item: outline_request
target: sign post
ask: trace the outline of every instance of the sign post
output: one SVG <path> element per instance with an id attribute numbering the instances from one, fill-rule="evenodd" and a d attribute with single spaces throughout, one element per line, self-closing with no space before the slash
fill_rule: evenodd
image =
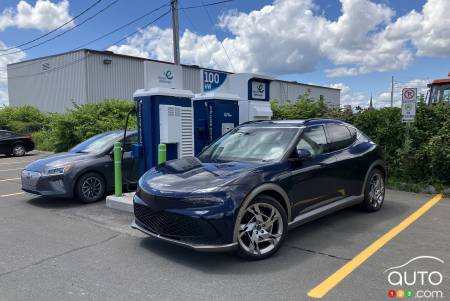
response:
<path id="1" fill-rule="evenodd" d="M 410 145 L 409 140 L 409 133 L 410 123 L 414 122 L 416 113 L 417 93 L 417 88 L 404 88 L 402 91 L 402 122 L 407 124 L 406 125 L 405 142 L 406 149 Z"/>
<path id="2" fill-rule="evenodd" d="M 417 89 L 415 88 L 404 88 L 402 91 L 402 122 L 405 123 L 409 123 L 414 122 L 416 113 L 417 93 Z"/>

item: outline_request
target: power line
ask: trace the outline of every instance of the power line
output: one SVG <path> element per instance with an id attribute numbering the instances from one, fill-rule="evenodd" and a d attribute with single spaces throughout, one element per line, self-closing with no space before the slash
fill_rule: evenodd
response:
<path id="1" fill-rule="evenodd" d="M 203 4 L 203 8 L 206 13 L 213 30 L 216 36 L 217 36 L 216 30 L 215 29 L 215 25 L 210 14 L 209 13 L 206 5 L 203 0 L 201 0 L 202 4 Z M 228 54 L 228 53 L 221 40 L 218 37 L 219 43 L 220 41 L 221 46 L 224 51 L 227 58 L 228 62 L 231 67 L 232 71 L 235 72 L 235 69 Z M 226 1 L 229 2 L 231 1 Z"/>
<path id="2" fill-rule="evenodd" d="M 68 50 L 69 52 L 81 49 L 88 45 L 103 39 L 131 25 L 152 14 L 161 9 L 170 5 L 170 3 L 167 3 L 156 8 L 132 20 L 127 23 L 120 26 L 111 31 L 100 36 L 92 40 L 70 50 Z M 29 64 L 25 64 L 15 67 L 11 67 L 7 69 L 9 70 L 13 70 L 22 68 L 39 63 L 47 58 L 44 58 L 39 60 L 31 62 Z"/>
<path id="3" fill-rule="evenodd" d="M 184 11 L 183 12 L 191 26 L 195 31 L 198 31 L 196 27 L 185 10 L 183 10 L 183 8 L 180 4 L 180 9 Z M 216 66 L 220 66 L 219 65 L 215 59 L 214 60 L 214 56 L 211 56 L 211 58 L 216 65 Z M 207 47 L 208 49 L 208 45 L 201 39 L 200 40 L 206 49 Z"/>
<path id="4" fill-rule="evenodd" d="M 32 74 L 22 75 L 11 77 L 10 78 L 10 79 L 17 78 L 23 78 L 30 77 L 59 70 L 65 68 L 69 66 L 86 60 L 89 55 L 88 53 L 88 56 L 80 58 L 63 65 L 43 71 Z M 104 47 L 104 49 L 106 49 L 133 35 L 141 30 L 142 30 L 151 25 L 170 13 L 170 10 L 168 10 L 151 21 L 135 31 L 127 35 L 119 40 Z"/>
<path id="5" fill-rule="evenodd" d="M 63 35 L 79 27 L 87 22 L 91 20 L 108 9 L 115 4 L 121 0 L 115 0 L 102 9 L 75 26 L 57 35 L 43 41 L 39 43 L 13 52 L 2 54 L 0 54 L 0 57 L 9 55 L 21 52 L 40 46 L 58 38 Z"/>
<path id="6" fill-rule="evenodd" d="M 202 4 L 200 5 L 191 6 L 180 8 L 181 9 L 185 10 L 189 9 L 193 9 L 202 7 L 206 7 L 210 6 L 217 5 L 225 3 L 235 1 L 233 0 L 225 0 L 216 2 L 208 3 L 204 4 L 202 0 Z"/>
<path id="7" fill-rule="evenodd" d="M 98 0 L 95 2 L 87 8 L 74 17 L 69 20 L 63 24 L 46 33 L 35 38 L 31 40 L 15 46 L 8 48 L 0 49 L 0 52 L 8 51 L 14 49 L 27 45 L 43 38 L 53 33 L 67 25 L 74 21 L 78 18 L 83 15 L 104 0 Z"/>
<path id="8" fill-rule="evenodd" d="M 171 12 L 171 10 L 169 10 L 167 11 L 161 15 L 157 17 L 157 18 L 146 24 L 142 27 L 138 29 L 117 41 L 113 43 L 106 47 L 107 48 L 108 48 L 116 44 L 117 44 L 131 36 L 148 27 L 165 16 Z"/>
<path id="9" fill-rule="evenodd" d="M 88 45 L 92 43 L 96 42 L 108 36 L 117 32 L 130 25 L 135 23 L 140 20 L 165 7 L 170 5 L 168 4 L 164 4 L 159 7 L 154 9 L 139 17 L 134 19 L 127 23 L 103 35 L 95 39 L 81 45 L 75 48 L 75 50 L 83 48 Z"/>

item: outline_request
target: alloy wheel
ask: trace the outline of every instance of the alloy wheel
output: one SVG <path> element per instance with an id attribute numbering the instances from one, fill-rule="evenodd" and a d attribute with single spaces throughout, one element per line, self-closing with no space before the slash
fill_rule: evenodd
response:
<path id="1" fill-rule="evenodd" d="M 96 177 L 92 176 L 85 179 L 82 185 L 81 190 L 84 197 L 88 199 L 95 199 L 99 196 L 102 191 L 102 185 L 101 180 Z"/>
<path id="2" fill-rule="evenodd" d="M 384 181 L 381 175 L 377 173 L 375 173 L 372 177 L 370 182 L 369 197 L 370 204 L 375 208 L 381 206 L 382 203 L 384 199 L 384 192 L 385 188 L 384 185 Z"/>
<path id="3" fill-rule="evenodd" d="M 16 156 L 21 156 L 25 155 L 25 148 L 21 145 L 16 145 L 15 147 L 14 145 L 13 151 L 13 155 Z"/>
<path id="4" fill-rule="evenodd" d="M 273 250 L 279 244 L 283 234 L 283 223 L 281 215 L 277 208 L 276 208 L 270 204 L 264 203 L 256 203 L 249 206 L 246 210 L 240 221 L 238 239 L 240 246 L 247 252 L 254 255 L 263 255 Z"/>

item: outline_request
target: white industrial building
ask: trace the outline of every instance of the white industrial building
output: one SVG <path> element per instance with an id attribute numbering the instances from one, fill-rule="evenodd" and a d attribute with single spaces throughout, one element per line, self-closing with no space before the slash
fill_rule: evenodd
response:
<path id="1" fill-rule="evenodd" d="M 80 104 L 93 103 L 107 99 L 131 99 L 134 92 L 139 89 L 145 87 L 144 62 L 148 65 L 173 64 L 171 63 L 118 54 L 108 51 L 101 51 L 85 49 L 65 53 L 21 62 L 7 65 L 7 69 L 9 100 L 11 106 L 32 105 L 43 111 L 54 112 L 64 112 L 66 108 L 72 108 L 74 103 Z M 279 80 L 273 80 L 270 84 L 270 99 L 274 99 L 281 103 L 288 101 L 294 101 L 308 90 L 312 98 L 317 99 L 323 98 L 329 105 L 340 106 L 340 89 Z M 182 65 L 182 88 L 197 93 L 201 92 L 201 67 L 186 65 Z"/>

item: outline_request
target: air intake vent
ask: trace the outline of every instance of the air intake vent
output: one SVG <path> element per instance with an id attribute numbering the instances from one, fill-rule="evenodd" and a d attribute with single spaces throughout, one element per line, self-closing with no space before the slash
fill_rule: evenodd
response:
<path id="1" fill-rule="evenodd" d="M 180 157 L 192 156 L 194 155 L 193 146 L 193 112 L 191 107 L 181 107 L 181 138 Z"/>

